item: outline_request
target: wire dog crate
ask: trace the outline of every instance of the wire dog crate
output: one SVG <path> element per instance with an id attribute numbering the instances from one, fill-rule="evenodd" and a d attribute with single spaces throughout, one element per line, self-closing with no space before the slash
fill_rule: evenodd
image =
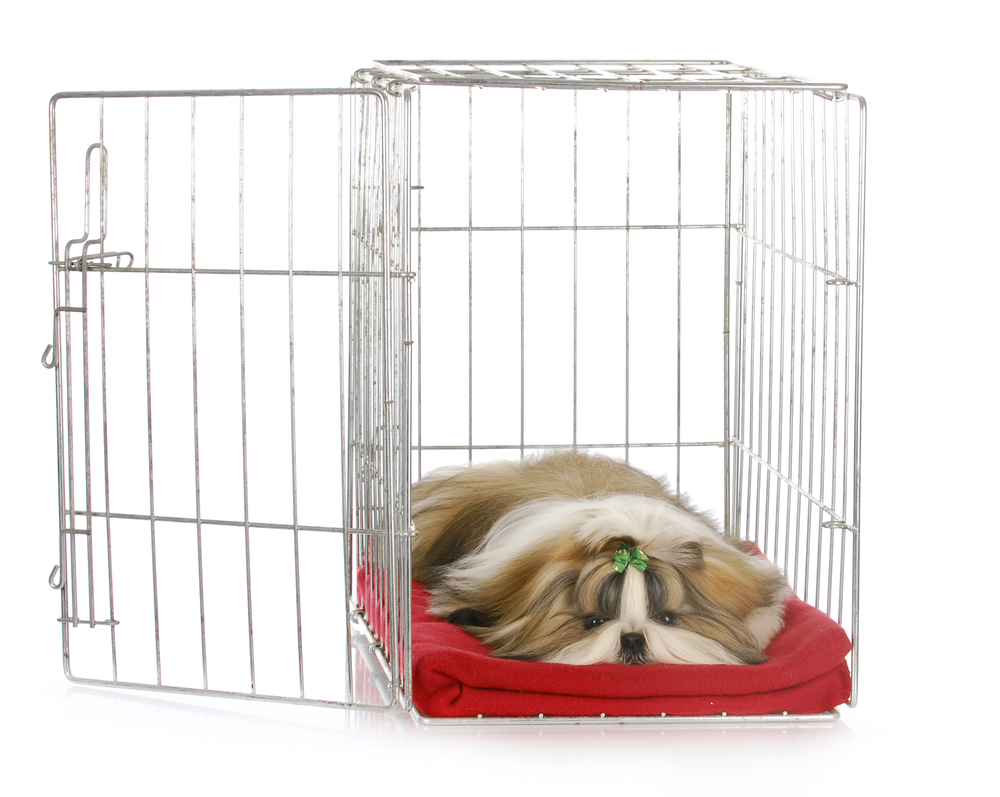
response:
<path id="1" fill-rule="evenodd" d="M 49 584 L 60 591 L 64 669 L 69 678 L 90 683 L 306 702 L 379 710 L 412 707 L 409 485 L 433 467 L 569 447 L 602 451 L 669 478 L 732 534 L 752 540 L 785 571 L 797 594 L 841 623 L 852 640 L 853 701 L 857 700 L 862 300 L 866 105 L 843 86 L 774 76 L 724 62 L 385 62 L 356 73 L 351 89 L 56 94 L 50 106 L 54 330 L 42 362 L 56 374 L 60 557 Z"/>

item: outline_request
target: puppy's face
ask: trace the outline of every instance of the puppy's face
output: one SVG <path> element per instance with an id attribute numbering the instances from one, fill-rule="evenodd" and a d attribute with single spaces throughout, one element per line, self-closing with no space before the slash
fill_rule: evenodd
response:
<path id="1" fill-rule="evenodd" d="M 758 663 L 767 659 L 746 620 L 752 601 L 746 599 L 747 591 L 760 591 L 751 574 L 726 573 L 725 584 L 720 577 L 724 567 L 696 541 L 683 542 L 655 556 L 646 555 L 633 538 L 612 541 L 613 549 L 601 553 L 581 566 L 573 597 L 567 604 L 578 630 L 575 638 L 546 659 L 566 663 L 618 662 L 628 664 L 667 663 Z M 623 553 L 634 561 L 619 572 Z M 637 566 L 638 555 L 645 555 L 644 570 Z M 734 584 L 734 578 L 741 578 L 742 584 Z"/>
<path id="2" fill-rule="evenodd" d="M 449 573 L 436 595 L 436 612 L 481 638 L 497 656 L 574 664 L 613 663 L 756 663 L 766 660 L 763 649 L 781 626 L 782 601 L 787 595 L 787 585 L 771 564 L 729 544 L 696 518 L 660 501 L 631 497 L 524 508 L 500 524 L 484 547 Z"/>

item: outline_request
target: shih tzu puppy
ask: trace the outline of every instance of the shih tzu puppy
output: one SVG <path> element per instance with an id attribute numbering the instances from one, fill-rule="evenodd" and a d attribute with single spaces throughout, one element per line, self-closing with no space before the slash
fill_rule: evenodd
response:
<path id="1" fill-rule="evenodd" d="M 418 532 L 412 547 L 413 577 L 430 589 L 432 612 L 477 636 L 497 657 L 573 664 L 612 663 L 754 664 L 767 660 L 764 649 L 782 627 L 783 602 L 792 592 L 776 566 L 752 552 L 753 544 L 723 537 L 706 518 L 659 481 L 619 460 L 571 451 L 526 459 L 440 469 L 413 485 L 413 519 Z"/>

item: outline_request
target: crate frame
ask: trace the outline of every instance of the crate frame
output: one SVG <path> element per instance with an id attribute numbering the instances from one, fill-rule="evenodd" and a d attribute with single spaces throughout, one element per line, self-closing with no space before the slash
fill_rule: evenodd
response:
<path id="1" fill-rule="evenodd" d="M 441 720 L 421 716 L 412 705 L 409 686 L 411 679 L 409 596 L 409 540 L 414 531 L 409 520 L 409 484 L 423 469 L 420 461 L 425 451 L 445 448 L 473 459 L 471 408 L 471 345 L 470 341 L 470 431 L 467 445 L 433 446 L 421 440 L 421 251 L 423 236 L 430 232 L 421 222 L 421 164 L 420 159 L 421 91 L 446 87 L 453 91 L 463 86 L 470 94 L 470 163 L 471 159 L 472 97 L 481 88 L 519 90 L 523 93 L 540 90 L 656 92 L 677 96 L 680 129 L 680 106 L 685 92 L 719 92 L 726 97 L 726 201 L 723 227 L 725 239 L 724 362 L 719 366 L 723 374 L 725 403 L 723 440 L 697 444 L 722 448 L 726 489 L 723 526 L 727 533 L 753 539 L 788 570 L 790 563 L 795 570 L 793 587 L 808 600 L 811 575 L 815 580 L 813 602 L 848 628 L 854 646 L 851 658 L 852 688 L 851 707 L 857 702 L 859 617 L 861 365 L 864 229 L 865 142 L 866 108 L 863 98 L 847 94 L 845 84 L 815 83 L 792 77 L 769 75 L 758 70 L 719 61 L 633 62 L 558 61 L 521 63 L 438 61 L 421 62 L 381 61 L 355 74 L 351 89 L 249 91 L 128 92 L 86 92 L 55 95 L 50 106 L 50 139 L 52 204 L 54 325 L 53 342 L 43 357 L 43 364 L 55 370 L 59 477 L 59 563 L 50 577 L 50 586 L 61 591 L 64 670 L 69 678 L 87 683 L 333 705 L 352 708 L 390 710 L 397 706 L 410 711 L 420 724 L 510 723 L 522 721 L 508 718 L 479 718 L 464 720 Z M 346 377 L 341 415 L 344 436 L 343 498 L 350 507 L 341 526 L 329 529 L 343 536 L 345 574 L 350 582 L 344 609 L 349 617 L 354 660 L 346 666 L 348 682 L 352 684 L 363 670 L 384 670 L 380 696 L 340 701 L 307 699 L 302 680 L 303 659 L 300 628 L 299 661 L 300 696 L 259 694 L 253 686 L 249 692 L 209 689 L 202 627 L 203 688 L 181 687 L 164 684 L 157 670 L 157 683 L 132 683 L 117 679 L 83 678 L 74 675 L 70 664 L 70 627 L 108 625 L 113 639 L 115 625 L 110 568 L 110 523 L 114 515 L 104 504 L 103 518 L 108 527 L 108 587 L 112 608 L 109 619 L 98 619 L 95 613 L 92 529 L 102 513 L 91 496 L 91 436 L 87 354 L 87 298 L 88 272 L 99 276 L 101 288 L 101 344 L 103 350 L 103 289 L 105 277 L 121 270 L 123 253 L 104 249 L 108 230 L 106 205 L 108 154 L 104 146 L 103 99 L 136 98 L 148 102 L 171 97 L 190 99 L 192 126 L 192 303 L 196 270 L 194 261 L 194 123 L 196 103 L 202 98 L 240 97 L 241 119 L 243 98 L 261 96 L 289 97 L 289 129 L 295 97 L 318 95 L 336 96 L 359 104 L 365 107 L 352 109 L 352 187 L 364 183 L 371 191 L 351 198 L 350 223 L 360 220 L 352 235 L 352 249 L 347 267 L 340 266 L 335 278 L 350 285 L 347 343 L 349 364 L 340 368 Z M 86 228 L 83 236 L 60 250 L 56 150 L 56 105 L 60 100 L 92 100 L 102 103 L 100 140 L 86 152 Z M 816 358 L 812 355 L 812 388 L 805 388 L 805 336 L 799 352 L 800 404 L 808 391 L 813 402 L 822 397 L 821 450 L 814 454 L 814 429 L 810 430 L 808 449 L 802 424 L 803 410 L 798 411 L 799 431 L 795 432 L 792 408 L 784 419 L 785 365 L 773 376 L 774 342 L 782 343 L 780 359 L 785 362 L 784 343 L 792 342 L 791 360 L 795 360 L 796 314 L 800 315 L 804 335 L 807 316 L 812 320 L 812 347 L 816 347 L 819 289 L 816 276 L 822 279 L 823 341 L 822 388 L 816 387 Z M 832 715 L 806 716 L 671 718 L 571 718 L 537 717 L 528 721 L 558 724 L 588 722 L 603 723 L 744 722 L 829 721 Z M 82 394 L 72 384 L 73 345 L 72 334 L 74 313 L 82 317 L 84 372 L 84 455 L 74 454 L 73 398 Z M 809 139 L 813 147 L 821 142 L 822 180 L 832 175 L 832 186 L 823 185 L 817 200 L 816 153 L 811 156 L 813 198 L 806 200 L 805 152 L 807 118 L 813 126 Z M 90 233 L 91 151 L 98 150 L 100 178 L 100 231 L 95 237 Z M 807 204 L 813 215 L 812 258 L 805 255 L 807 233 L 802 226 L 801 252 L 796 249 L 796 195 L 801 194 L 800 216 L 805 214 Z M 354 574 L 360 567 L 375 575 L 373 606 L 365 606 Z M 771 533 L 771 479 L 785 491 L 786 522 L 782 527 L 776 507 Z M 791 264 L 791 297 L 785 298 L 786 272 L 781 270 L 781 299 L 775 300 L 775 260 Z M 774 307 L 791 308 L 792 332 L 774 334 Z M 757 189 L 751 195 L 750 184 L 758 178 L 771 181 L 770 208 L 757 201 Z M 808 450 L 809 466 L 820 463 L 819 495 L 813 495 L 812 472 L 806 484 L 802 450 Z M 803 501 L 810 518 L 804 543 L 798 537 L 799 520 L 791 524 L 793 498 L 799 504 L 794 511 L 799 519 Z M 75 506 L 74 474 L 82 470 L 86 478 L 85 505 L 82 511 Z M 790 151 L 794 173 L 796 145 L 801 153 L 801 181 L 792 176 L 786 188 L 785 157 Z M 833 109 L 830 147 L 827 143 L 828 112 L 824 109 L 819 140 L 815 131 L 817 105 Z M 791 140 L 776 142 L 779 115 L 783 132 L 786 109 L 793 118 Z M 75 571 L 81 556 L 76 549 L 78 537 L 83 539 L 89 571 L 83 577 Z M 828 436 L 827 378 L 833 379 L 832 430 Z M 76 594 L 83 582 L 89 589 L 87 613 L 80 611 Z M 764 383 L 764 340 L 771 346 L 772 372 Z M 417 286 L 415 341 L 411 328 L 411 285 Z M 818 539 L 811 539 L 809 532 L 813 510 L 822 518 Z M 820 238 L 814 226 L 817 214 L 823 218 L 823 258 L 818 257 Z M 676 450 L 679 470 L 682 447 L 678 402 L 678 432 L 675 444 L 663 444 Z M 774 209 L 776 196 L 792 198 L 792 211 Z M 826 325 L 831 309 L 837 324 L 844 320 L 844 334 L 838 325 L 831 338 Z M 627 439 L 611 447 L 623 448 L 627 459 L 630 449 L 644 445 Z M 292 401 L 292 468 L 295 472 L 295 440 L 294 397 Z M 523 425 L 518 454 L 544 447 L 524 442 Z M 830 213 L 825 204 L 829 195 L 838 204 L 843 190 L 843 206 Z M 777 425 L 772 420 L 775 386 L 780 390 Z M 524 224 L 523 163 L 520 237 L 531 229 Z M 793 437 L 798 445 L 798 478 L 792 477 L 794 454 Z M 770 454 L 777 434 L 778 459 L 788 458 L 787 469 Z M 155 536 L 156 513 L 152 511 L 144 519 Z M 107 405 L 103 409 L 105 459 L 107 455 Z M 471 265 L 472 235 L 480 230 L 472 225 L 471 212 L 468 227 Z M 199 564 L 202 517 L 199 510 L 193 520 L 199 533 Z M 300 525 L 296 519 L 288 530 L 296 537 L 296 558 Z M 678 251 L 680 247 L 680 177 L 678 173 Z M 197 450 L 197 372 L 195 378 L 195 445 Z M 789 407 L 794 407 L 794 380 L 789 378 Z M 834 346 L 833 364 L 828 373 L 826 350 Z M 839 595 L 835 597 L 835 563 L 839 564 Z M 765 292 L 765 273 L 771 267 L 770 295 Z M 248 515 L 243 518 L 248 547 L 251 522 Z M 800 544 L 805 547 L 801 579 L 799 574 Z M 574 249 L 581 226 L 573 219 Z M 766 433 L 763 424 L 764 396 L 768 401 Z M 813 275 L 811 292 L 805 278 L 807 267 Z M 626 217 L 624 228 L 626 238 L 634 227 Z M 788 218 L 792 241 L 787 245 L 785 226 Z M 373 156 L 369 143 L 372 131 L 377 142 Z M 73 305 L 72 294 L 81 291 L 80 304 Z M 573 440 L 555 445 L 578 445 L 574 428 Z M 799 120 L 800 132 L 796 143 L 794 119 Z M 786 423 L 789 430 L 786 445 L 781 444 Z M 148 303 L 149 264 L 147 250 L 146 274 Z M 82 247 L 74 258 L 70 250 L 74 244 Z M 410 371 L 416 365 L 417 377 L 411 384 Z M 71 285 L 77 278 L 81 287 L 71 293 Z M 740 382 L 741 390 L 734 394 L 732 381 Z M 152 497 L 152 456 L 150 452 L 150 492 Z M 828 223 L 836 240 L 830 247 Z M 795 268 L 802 270 L 801 282 L 796 282 Z M 828 475 L 833 488 L 824 495 Z M 827 586 L 821 596 L 820 583 L 825 577 Z M 369 395 L 361 386 L 375 384 Z M 796 367 L 790 364 L 788 374 L 794 378 Z M 760 496 L 761 482 L 766 482 L 763 500 Z M 294 362 L 290 363 L 294 395 Z M 851 581 L 845 594 L 846 570 Z M 812 297 L 812 312 L 808 312 L 808 296 Z M 739 187 L 739 197 L 733 197 L 734 185 Z M 341 115 L 340 141 L 345 132 Z M 764 318 L 770 310 L 770 330 Z M 821 546 L 829 547 L 825 561 Z M 289 263 L 289 282 L 295 269 Z M 341 348 L 345 347 L 342 321 Z M 789 313 L 778 311 L 783 321 Z M 733 335 L 731 321 L 738 321 Z M 780 176 L 775 160 L 781 160 Z M 108 490 L 105 464 L 105 495 Z M 829 152 L 833 165 L 825 162 Z M 197 351 L 196 331 L 192 343 Z M 811 111 L 806 115 L 806 97 Z M 416 433 L 411 441 L 411 424 Z"/>

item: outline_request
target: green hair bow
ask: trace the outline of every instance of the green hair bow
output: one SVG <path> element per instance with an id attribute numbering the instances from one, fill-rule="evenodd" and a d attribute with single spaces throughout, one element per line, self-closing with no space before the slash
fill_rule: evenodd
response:
<path id="1" fill-rule="evenodd" d="M 648 558 L 638 547 L 630 550 L 622 546 L 613 553 L 613 569 L 619 573 L 623 573 L 627 568 L 630 565 L 640 572 L 646 571 Z"/>

